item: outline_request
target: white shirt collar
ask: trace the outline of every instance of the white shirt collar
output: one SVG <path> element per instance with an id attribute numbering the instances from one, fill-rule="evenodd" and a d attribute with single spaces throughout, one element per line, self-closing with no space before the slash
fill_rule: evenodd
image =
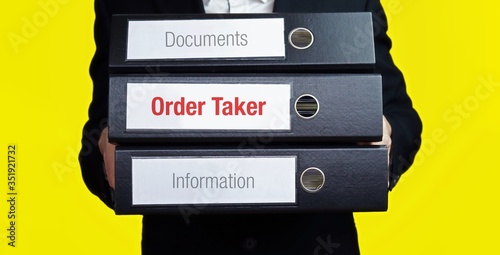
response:
<path id="1" fill-rule="evenodd" d="M 209 4 L 211 0 L 204 0 L 202 1 L 206 4 Z M 263 3 L 266 3 L 270 0 L 257 0 Z"/>

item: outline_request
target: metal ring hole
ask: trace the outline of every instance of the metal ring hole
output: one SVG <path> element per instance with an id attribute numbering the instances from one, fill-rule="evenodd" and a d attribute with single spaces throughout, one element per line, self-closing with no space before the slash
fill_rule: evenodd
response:
<path id="1" fill-rule="evenodd" d="M 292 30 L 289 35 L 289 41 L 291 45 L 295 48 L 300 49 L 306 49 L 310 47 L 313 43 L 314 42 L 314 38 L 313 33 L 309 30 L 305 28 L 297 28 L 293 30 Z"/>
<path id="2" fill-rule="evenodd" d="M 314 96 L 307 94 L 301 96 L 296 100 L 295 105 L 295 109 L 297 114 L 301 117 L 307 119 L 313 118 L 318 113 L 319 109 L 319 102 Z"/>
<path id="3" fill-rule="evenodd" d="M 325 180 L 325 175 L 320 169 L 313 167 L 307 169 L 302 173 L 300 178 L 301 184 L 304 190 L 311 193 L 318 192 L 324 186 Z"/>

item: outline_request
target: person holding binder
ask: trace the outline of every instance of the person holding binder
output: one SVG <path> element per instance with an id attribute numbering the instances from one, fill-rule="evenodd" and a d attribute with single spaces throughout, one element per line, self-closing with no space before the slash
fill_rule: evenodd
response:
<path id="1" fill-rule="evenodd" d="M 110 21 L 113 14 L 161 14 L 228 13 L 244 12 L 249 13 L 291 12 L 372 12 L 375 38 L 375 48 L 376 60 L 375 73 L 382 74 L 384 113 L 384 137 L 380 143 L 388 146 L 390 150 L 390 178 L 388 186 L 389 191 L 394 187 L 402 174 L 411 166 L 414 157 L 420 146 L 420 138 L 422 124 L 407 93 L 403 75 L 394 64 L 390 53 L 391 41 L 387 35 L 387 20 L 379 0 L 315 0 L 309 1 L 297 0 L 95 0 L 95 33 L 96 51 L 90 67 L 90 72 L 93 82 L 93 98 L 89 108 L 89 119 L 84 126 L 80 161 L 83 179 L 89 190 L 103 201 L 108 207 L 113 208 L 114 169 L 114 145 L 109 143 L 107 137 L 108 92 L 109 88 L 108 60 L 109 50 Z M 343 213 L 240 215 L 190 215 L 188 222 L 181 216 L 143 215 L 142 254 L 322 254 L 360 254 L 357 233 L 352 213 Z"/>

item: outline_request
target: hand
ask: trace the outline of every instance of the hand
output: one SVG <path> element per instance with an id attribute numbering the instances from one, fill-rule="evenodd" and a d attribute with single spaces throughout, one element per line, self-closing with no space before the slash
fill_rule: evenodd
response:
<path id="1" fill-rule="evenodd" d="M 383 132 L 382 141 L 376 142 L 372 142 L 368 144 L 373 145 L 386 145 L 388 150 L 388 165 L 390 161 L 390 155 L 392 143 L 391 134 L 392 136 L 392 128 L 390 124 L 385 117 L 384 115 L 383 117 Z"/>
<path id="2" fill-rule="evenodd" d="M 115 187 L 115 149 L 116 145 L 109 143 L 108 138 L 108 127 L 106 127 L 102 132 L 98 143 L 101 154 L 103 155 L 105 172 L 105 176 L 108 182 L 110 187 L 114 189 Z"/>
<path id="3" fill-rule="evenodd" d="M 387 158 L 388 168 L 390 164 L 390 155 L 392 143 L 392 137 L 391 139 L 392 132 L 392 128 L 390 124 L 385 117 L 384 115 L 383 117 L 383 133 L 382 140 L 377 142 L 361 143 L 359 144 L 366 145 L 386 145 L 388 151 Z M 388 187 L 390 187 L 390 181 L 388 178 Z"/>

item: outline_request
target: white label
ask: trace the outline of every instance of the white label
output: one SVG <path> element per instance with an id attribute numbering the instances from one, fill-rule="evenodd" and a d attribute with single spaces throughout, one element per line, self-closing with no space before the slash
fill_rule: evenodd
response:
<path id="1" fill-rule="evenodd" d="M 249 158 L 235 157 L 214 158 L 202 157 L 193 157 L 171 158 L 167 157 L 149 158 L 132 158 L 132 205 L 161 205 L 194 204 L 234 204 L 277 203 L 296 203 L 296 156 L 288 157 L 253 157 Z"/>
<path id="2" fill-rule="evenodd" d="M 290 130 L 291 126 L 290 108 L 291 84 L 191 84 L 127 83 L 127 103 L 126 126 L 127 130 L 140 129 L 152 129 L 156 130 L 165 129 L 170 130 L 174 129 L 187 130 Z"/>
<path id="3" fill-rule="evenodd" d="M 225 19 L 211 20 L 207 19 L 197 20 L 168 20 L 146 21 L 129 21 L 127 60 L 177 59 L 232 58 L 285 57 L 284 18 L 260 18 L 258 19 Z"/>

